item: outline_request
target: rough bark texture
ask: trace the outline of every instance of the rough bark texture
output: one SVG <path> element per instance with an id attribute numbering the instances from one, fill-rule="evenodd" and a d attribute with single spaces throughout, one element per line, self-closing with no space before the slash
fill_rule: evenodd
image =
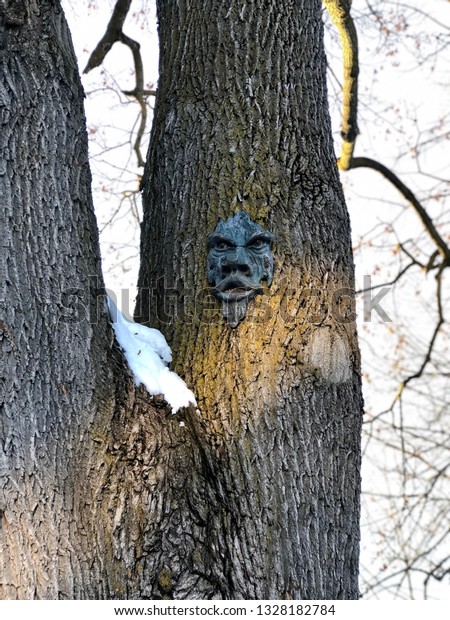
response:
<path id="1" fill-rule="evenodd" d="M 14 3 L 26 7 L 23 19 L 13 23 L 5 12 L 0 17 L 0 123 L 1 169 L 0 173 L 1 231 L 0 283 L 1 289 L 0 344 L 1 352 L 0 487 L 1 531 L 0 592 L 3 598 L 39 598 L 72 596 L 82 589 L 84 563 L 89 562 L 94 552 L 84 531 L 83 504 L 87 499 L 77 470 L 95 419 L 99 363 L 104 362 L 94 330 L 101 327 L 90 324 L 89 315 L 95 316 L 95 295 L 91 278 L 100 272 L 95 222 L 89 192 L 90 184 L 81 88 L 69 35 L 60 10 L 51 2 Z"/>
<path id="2" fill-rule="evenodd" d="M 173 417 L 164 401 L 149 397 L 144 388 L 135 389 L 114 339 L 104 306 L 96 224 L 92 207 L 82 92 L 69 33 L 59 5 L 51 0 L 31 1 L 0 6 L 0 236 L 0 599 L 126 599 L 171 598 L 173 590 L 169 550 L 177 546 L 180 558 L 199 557 L 208 522 L 208 505 L 218 512 L 217 503 L 204 479 L 210 472 L 190 422 L 191 411 Z M 194 598 L 198 592 L 217 592 L 209 582 L 198 591 L 203 576 L 193 571 L 177 582 L 177 597 Z"/>
<path id="3" fill-rule="evenodd" d="M 361 390 L 353 302 L 353 273 L 349 223 L 336 166 L 328 114 L 320 2 L 307 0 L 212 0 L 207 7 L 198 0 L 161 0 L 158 4 L 161 55 L 160 76 L 151 143 L 145 176 L 140 282 L 137 317 L 163 329 L 175 351 L 176 368 L 198 397 L 199 413 L 190 416 L 186 434 L 195 433 L 203 455 L 202 468 L 191 470 L 191 486 L 204 489 L 210 503 L 193 505 L 175 529 L 175 544 L 159 545 L 175 599 L 186 594 L 185 584 L 196 574 L 199 578 L 189 595 L 201 598 L 253 598 L 353 599 L 358 597 Z M 272 287 L 250 304 L 246 319 L 233 331 L 222 319 L 220 305 L 208 295 L 206 275 L 207 237 L 217 223 L 242 209 L 275 235 L 275 275 Z M 167 486 L 162 495 L 177 503 L 177 488 Z M 172 516 L 159 523 L 165 533 L 175 525 Z M 156 571 L 156 563 L 148 560 L 149 574 Z"/>

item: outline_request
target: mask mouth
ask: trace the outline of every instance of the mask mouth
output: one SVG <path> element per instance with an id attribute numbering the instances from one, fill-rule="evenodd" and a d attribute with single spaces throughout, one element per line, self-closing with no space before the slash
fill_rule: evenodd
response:
<path id="1" fill-rule="evenodd" d="M 212 288 L 211 291 L 216 297 L 225 302 L 238 302 L 244 299 L 248 300 L 263 292 L 261 285 L 256 285 L 248 281 L 246 278 L 237 276 L 229 276 L 220 282 L 217 286 Z"/>

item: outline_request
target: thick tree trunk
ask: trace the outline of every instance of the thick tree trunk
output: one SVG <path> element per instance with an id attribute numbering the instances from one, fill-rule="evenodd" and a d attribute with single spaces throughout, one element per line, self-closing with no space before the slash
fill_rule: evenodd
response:
<path id="1" fill-rule="evenodd" d="M 5 3 L 0 15 L 1 57 L 0 81 L 1 155 L 0 189 L 2 246 L 0 260 L 1 287 L 0 344 L 1 353 L 0 432 L 0 507 L 2 519 L 0 534 L 0 593 L 3 598 L 52 598 L 96 595 L 102 569 L 98 556 L 102 536 L 95 541 L 87 505 L 89 501 L 89 482 L 94 480 L 89 461 L 96 434 L 102 435 L 99 409 L 114 399 L 101 391 L 113 374 L 99 375 L 109 356 L 107 325 L 103 308 L 96 309 L 96 290 L 100 264 L 95 223 L 90 196 L 90 181 L 81 87 L 70 38 L 61 11 L 54 2 Z"/>
<path id="2" fill-rule="evenodd" d="M 207 7 L 200 0 L 163 0 L 158 5 L 161 57 L 161 71 L 150 150 L 144 180 L 144 217 L 137 317 L 163 329 L 175 351 L 176 368 L 198 397 L 199 413 L 188 415 L 187 433 L 195 434 L 203 454 L 202 469 L 191 469 L 192 485 L 204 476 L 210 504 L 190 506 L 191 518 L 204 533 L 193 532 L 190 548 L 172 544 L 164 549 L 172 596 L 179 598 L 190 575 L 203 576 L 191 593 L 197 597 L 258 598 L 357 599 L 358 593 L 361 392 L 353 300 L 353 269 L 348 218 L 335 162 L 327 104 L 320 1 L 254 0 L 249 2 L 212 0 Z M 219 221 L 243 210 L 275 235 L 275 274 L 272 286 L 250 304 L 246 317 L 234 330 L 223 321 L 220 305 L 208 295 L 206 273 L 207 237 Z M 173 487 L 162 493 L 176 499 Z"/>

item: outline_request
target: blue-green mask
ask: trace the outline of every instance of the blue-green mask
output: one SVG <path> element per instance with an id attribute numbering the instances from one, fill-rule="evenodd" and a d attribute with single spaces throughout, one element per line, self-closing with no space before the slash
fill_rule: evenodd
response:
<path id="1" fill-rule="evenodd" d="M 258 294 L 263 292 L 262 281 L 266 280 L 268 285 L 271 286 L 273 275 L 273 262 L 272 247 L 273 235 L 251 220 L 249 214 L 245 212 L 239 212 L 225 221 L 221 220 L 212 234 L 208 238 L 209 251 L 207 260 L 208 280 L 212 287 L 212 293 L 223 302 L 223 314 L 231 327 L 236 327 L 245 316 L 248 302 Z"/>

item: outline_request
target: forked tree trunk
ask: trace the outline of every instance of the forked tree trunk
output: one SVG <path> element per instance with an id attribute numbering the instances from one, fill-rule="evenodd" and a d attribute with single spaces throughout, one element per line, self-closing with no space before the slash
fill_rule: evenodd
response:
<path id="1" fill-rule="evenodd" d="M 335 162 L 328 111 L 320 0 L 256 0 L 248 2 L 213 0 L 207 6 L 198 0 L 159 0 L 158 7 L 161 58 L 160 77 L 149 156 L 144 177 L 144 213 L 137 317 L 163 329 L 175 351 L 176 369 L 198 396 L 199 414 L 190 417 L 189 432 L 195 432 L 204 455 L 208 484 L 216 495 L 216 504 L 200 507 L 208 537 L 200 555 L 171 549 L 173 593 L 188 574 L 202 574 L 212 587 L 197 591 L 200 597 L 347 599 L 358 598 L 361 387 L 353 301 L 353 273 L 349 222 Z M 234 330 L 222 319 L 220 306 L 208 295 L 206 272 L 207 237 L 219 221 L 243 210 L 275 235 L 275 275 L 271 288 L 251 302 L 245 319 Z"/>
<path id="2" fill-rule="evenodd" d="M 198 396 L 199 409 L 171 416 L 166 405 L 134 387 L 109 327 L 103 300 L 96 227 L 92 209 L 81 89 L 69 35 L 57 2 L 29 0 L 0 7 L 1 234 L 0 399 L 0 597 L 7 598 L 357 598 L 359 484 L 360 380 L 351 291 L 353 280 L 348 221 L 336 170 L 327 114 L 319 3 L 212 3 L 207 14 L 202 3 L 165 1 L 160 6 L 162 74 L 146 180 L 141 297 L 147 313 L 144 284 L 154 288 L 150 319 L 168 333 L 176 352 L 176 364 Z M 219 307 L 206 298 L 206 236 L 219 219 L 243 208 L 276 235 L 274 285 L 251 304 L 247 318 L 234 330 L 224 324 Z"/>

